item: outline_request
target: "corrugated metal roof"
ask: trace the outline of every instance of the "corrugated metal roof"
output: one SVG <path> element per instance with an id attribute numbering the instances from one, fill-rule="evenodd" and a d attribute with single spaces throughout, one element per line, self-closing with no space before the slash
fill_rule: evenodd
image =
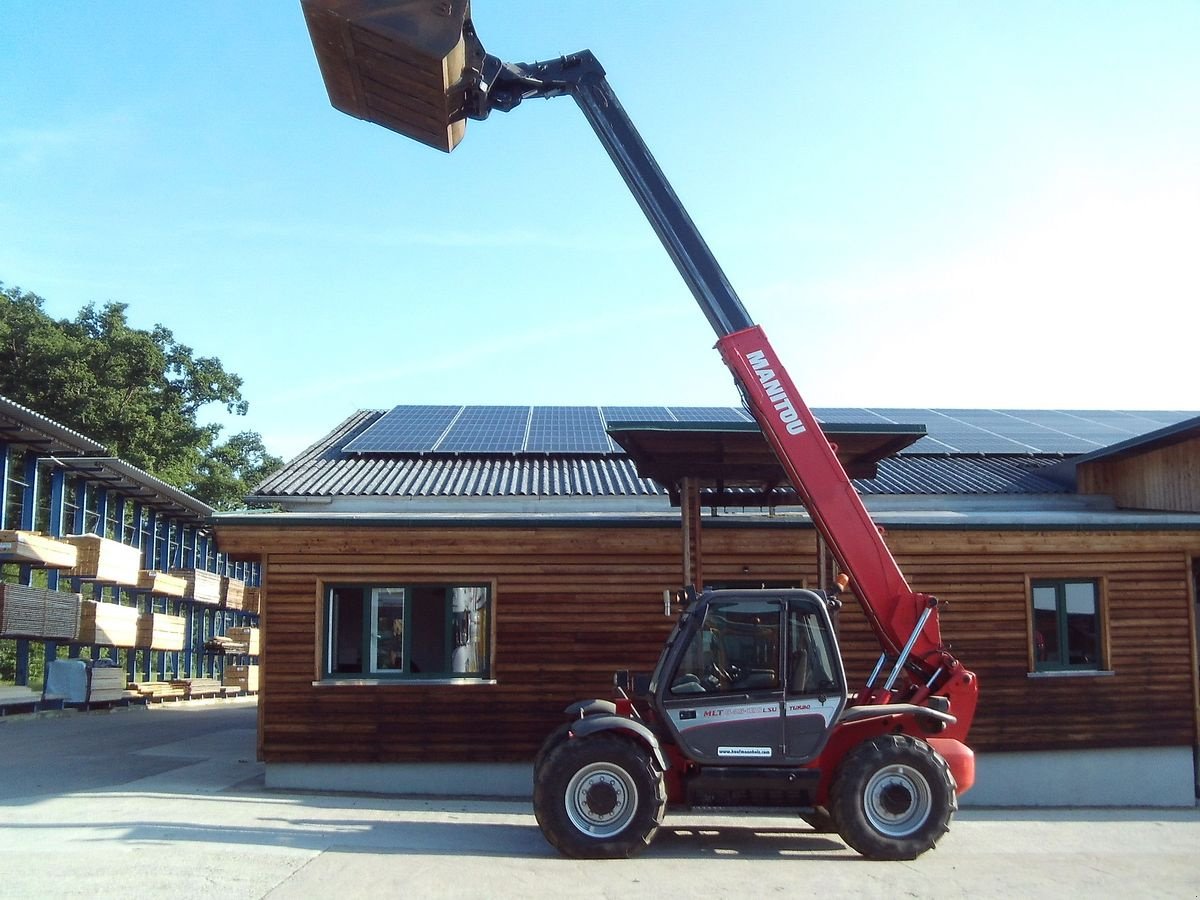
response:
<path id="1" fill-rule="evenodd" d="M 959 456 L 952 455 L 924 456 L 903 455 L 879 461 L 878 476 L 869 480 L 855 480 L 855 487 L 862 495 L 905 494 L 1050 494 L 1070 492 L 1062 484 L 1039 474 L 1039 470 L 1056 463 L 1056 458 L 1014 455 L 981 456 L 977 455 Z"/>
<path id="2" fill-rule="evenodd" d="M 631 461 L 622 454 L 593 455 L 545 454 L 439 454 L 397 453 L 370 455 L 347 453 L 342 449 L 383 414 L 379 411 L 357 412 L 258 487 L 255 498 L 270 501 L 349 498 L 489 498 L 590 497 L 621 498 L 666 496 L 663 485 L 639 477 Z M 958 454 L 941 451 L 933 454 L 904 454 L 881 461 L 877 477 L 854 482 L 863 495 L 925 494 L 995 495 L 1000 494 L 1062 494 L 1069 489 L 1039 474 L 1039 470 L 1060 460 L 1062 455 L 1045 456 L 1033 453 Z"/>
<path id="3" fill-rule="evenodd" d="M 0 440 L 32 447 L 43 453 L 96 454 L 109 452 L 104 445 L 6 397 L 0 396 Z"/>

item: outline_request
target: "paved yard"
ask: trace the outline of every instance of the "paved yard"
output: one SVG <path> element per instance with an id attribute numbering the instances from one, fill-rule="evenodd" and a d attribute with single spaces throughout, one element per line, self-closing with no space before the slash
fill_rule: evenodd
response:
<path id="1" fill-rule="evenodd" d="M 863 861 L 833 836 L 817 835 L 792 817 L 672 816 L 646 855 L 631 861 L 583 862 L 561 859 L 544 843 L 527 803 L 284 793 L 264 790 L 261 765 L 254 761 L 255 710 L 251 699 L 119 711 L 0 720 L 0 895 L 7 897 L 210 896 L 228 900 L 269 897 L 574 897 L 751 898 L 776 894 L 887 897 L 1188 897 L 1200 897 L 1200 810 L 964 811 L 938 849 L 909 864 Z"/>

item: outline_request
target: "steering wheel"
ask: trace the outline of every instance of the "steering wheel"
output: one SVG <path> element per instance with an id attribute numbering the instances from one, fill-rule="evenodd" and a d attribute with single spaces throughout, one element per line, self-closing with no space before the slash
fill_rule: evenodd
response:
<path id="1" fill-rule="evenodd" d="M 709 662 L 704 682 L 709 686 L 710 690 L 717 691 L 727 690 L 732 684 L 736 680 L 733 674 L 714 660 Z"/>

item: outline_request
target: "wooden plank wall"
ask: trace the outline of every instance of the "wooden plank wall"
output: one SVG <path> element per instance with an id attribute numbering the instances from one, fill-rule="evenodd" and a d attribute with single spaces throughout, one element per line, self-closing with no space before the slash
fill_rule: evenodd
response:
<path id="1" fill-rule="evenodd" d="M 1188 512 L 1200 512 L 1200 437 L 1125 458 L 1103 459 L 1081 464 L 1076 472 L 1079 493 L 1110 495 L 1120 507 Z"/>
<path id="2" fill-rule="evenodd" d="M 610 696 L 614 669 L 650 670 L 672 621 L 662 614 L 662 590 L 679 586 L 681 550 L 678 528 L 629 527 L 507 528 L 284 527 L 220 525 L 219 540 L 228 553 L 260 553 L 264 564 L 263 677 L 260 699 L 261 756 L 268 762 L 409 761 L 528 761 L 567 703 L 577 699 Z M 1200 556 L 1200 533 L 892 531 L 888 541 L 914 587 L 951 601 L 942 618 L 943 635 L 981 679 L 981 703 L 971 741 L 977 750 L 1192 744 L 1197 704 L 1189 616 L 1188 553 Z M 494 586 L 495 685 L 313 685 L 320 672 L 319 633 L 324 582 L 375 581 L 491 582 Z M 1029 677 L 1028 577 L 1103 578 L 1108 613 L 1112 676 Z M 708 581 L 802 581 L 815 587 L 817 566 L 815 532 L 798 527 L 748 528 L 705 522 L 704 567 Z M 857 606 L 849 599 L 838 624 L 852 684 L 861 682 L 879 653 Z"/>
<path id="3" fill-rule="evenodd" d="M 1196 673 L 1190 625 L 1189 556 L 1200 556 L 1200 533 L 1029 531 L 892 531 L 887 540 L 912 586 L 950 602 L 940 616 L 943 638 L 980 679 L 980 703 L 970 742 L 977 751 L 1030 750 L 1085 747 L 1173 746 L 1192 744 L 1196 737 Z M 1031 675 L 1028 579 L 1069 577 L 1100 578 L 1107 621 L 1108 675 Z M 879 656 L 872 640 L 863 640 L 864 632 L 846 628 L 843 651 L 853 680 Z"/>

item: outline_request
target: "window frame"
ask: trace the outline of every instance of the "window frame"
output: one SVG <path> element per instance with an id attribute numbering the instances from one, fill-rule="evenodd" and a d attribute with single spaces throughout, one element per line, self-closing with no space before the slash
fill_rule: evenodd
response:
<path id="1" fill-rule="evenodd" d="M 337 685 L 380 685 L 495 684 L 496 581 L 476 578 L 457 579 L 447 576 L 439 579 L 377 576 L 369 579 L 339 578 L 318 581 L 316 603 L 318 641 L 315 648 L 316 686 Z M 449 590 L 456 588 L 481 588 L 487 592 L 486 653 L 486 671 L 478 673 L 435 672 L 431 673 L 377 669 L 375 660 L 376 644 L 371 626 L 375 591 L 398 589 L 405 590 L 403 653 L 407 668 L 411 663 L 412 630 L 409 617 L 413 608 L 413 592 L 422 589 L 440 589 L 448 592 L 444 613 L 447 644 L 453 641 L 452 626 L 453 613 L 449 600 Z M 340 672 L 331 670 L 335 656 L 331 642 L 333 638 L 334 592 L 339 589 L 363 591 L 363 620 L 359 638 L 363 663 L 359 672 Z"/>
<path id="2" fill-rule="evenodd" d="M 1107 581 L 1105 577 L 1089 573 L 1046 576 L 1026 576 L 1026 601 L 1028 658 L 1028 673 L 1034 677 L 1056 677 L 1078 675 L 1113 674 L 1109 664 L 1111 657 L 1109 642 Z M 1055 591 L 1057 627 L 1063 642 L 1068 630 L 1064 605 L 1066 588 L 1070 584 L 1087 584 L 1093 587 L 1095 606 L 1097 660 L 1092 663 L 1071 663 L 1068 658 L 1065 662 L 1051 663 L 1038 659 L 1035 619 L 1036 615 L 1034 592 L 1036 588 L 1052 587 Z"/>

